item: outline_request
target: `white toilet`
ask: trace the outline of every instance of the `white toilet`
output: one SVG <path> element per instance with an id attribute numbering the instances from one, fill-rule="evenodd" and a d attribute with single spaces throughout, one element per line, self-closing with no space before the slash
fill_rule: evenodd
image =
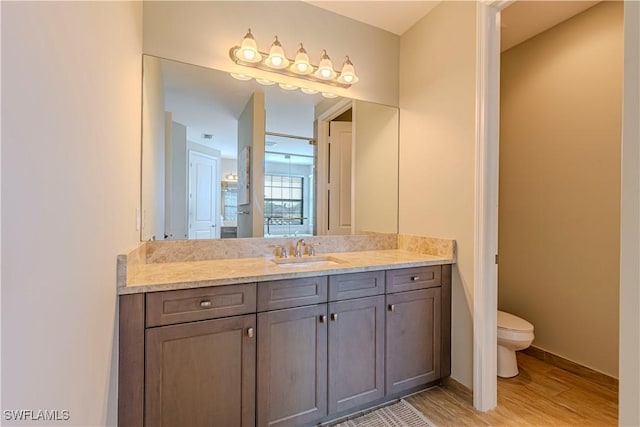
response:
<path id="1" fill-rule="evenodd" d="M 498 377 L 509 378 L 519 374 L 515 352 L 529 347 L 534 338 L 534 328 L 532 324 L 525 320 L 512 314 L 498 310 L 497 323 L 497 373 Z"/>

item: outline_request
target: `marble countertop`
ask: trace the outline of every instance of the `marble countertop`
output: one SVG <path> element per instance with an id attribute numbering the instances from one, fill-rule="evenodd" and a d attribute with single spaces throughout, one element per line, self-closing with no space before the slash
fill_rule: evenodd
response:
<path id="1" fill-rule="evenodd" d="M 436 256 L 398 249 L 388 249 L 356 252 L 322 253 L 316 257 L 328 257 L 338 263 L 297 266 L 285 266 L 276 264 L 273 257 L 263 257 L 160 263 L 151 263 L 131 265 L 126 274 L 126 286 L 117 288 L 119 295 L 234 284 L 336 274 L 447 264 L 453 263 L 454 259 L 450 257 Z M 307 261 L 311 260 L 308 256 L 304 256 Z"/>

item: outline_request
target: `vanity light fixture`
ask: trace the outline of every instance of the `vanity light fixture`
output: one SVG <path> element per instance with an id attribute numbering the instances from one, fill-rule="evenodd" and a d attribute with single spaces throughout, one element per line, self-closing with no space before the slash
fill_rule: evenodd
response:
<path id="1" fill-rule="evenodd" d="M 337 71 L 333 68 L 333 64 L 326 50 L 322 50 L 319 65 L 313 65 L 309 60 L 309 56 L 302 43 L 298 45 L 295 58 L 288 59 L 277 35 L 274 39 L 268 52 L 261 52 L 249 28 L 240 45 L 232 47 L 229 51 L 229 55 L 234 64 L 258 69 L 291 77 L 342 88 L 348 88 L 359 81 L 353 64 L 348 56 L 346 55 L 341 71 Z M 300 88 L 304 93 L 311 94 L 320 92 L 300 85 L 280 83 L 280 87 L 286 90 L 294 90 Z M 252 78 L 244 74 L 230 73 L 233 77 L 242 80 L 248 80 Z M 272 84 L 276 82 L 269 79 L 255 79 L 261 84 Z M 325 93 L 335 96 L 329 92 Z"/>
<path id="2" fill-rule="evenodd" d="M 234 182 L 238 181 L 238 177 L 237 174 L 232 173 L 228 173 L 230 174 L 225 175 L 225 179 L 223 180 L 228 181 Z"/>

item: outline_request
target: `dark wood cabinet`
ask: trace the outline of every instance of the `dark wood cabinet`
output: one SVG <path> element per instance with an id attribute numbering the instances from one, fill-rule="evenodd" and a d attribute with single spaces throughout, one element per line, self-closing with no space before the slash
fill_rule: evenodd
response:
<path id="1" fill-rule="evenodd" d="M 442 265 L 301 278 L 120 296 L 120 318 L 119 425 L 141 427 L 196 426 L 308 426 L 402 396 L 450 375 L 451 265 Z"/>
<path id="2" fill-rule="evenodd" d="M 337 302 L 329 304 L 329 345 L 328 392 L 329 414 L 336 413 L 360 406 L 384 397 L 384 360 L 385 318 L 384 309 L 385 299 L 383 295 Z"/>
<path id="3" fill-rule="evenodd" d="M 247 427 L 255 425 L 255 400 L 256 314 L 146 329 L 145 370 L 145 426 L 152 427 L 189 426 L 193 427 L 214 425 Z"/>
<path id="4" fill-rule="evenodd" d="M 441 353 L 441 287 L 396 293 L 387 295 L 386 342 L 386 394 L 396 393 L 437 380 L 441 377 L 440 367 Z"/>
<path id="5" fill-rule="evenodd" d="M 257 408 L 257 426 L 294 426 L 307 425 L 327 415 L 327 304 L 316 305 L 259 313 L 258 319 Z"/>

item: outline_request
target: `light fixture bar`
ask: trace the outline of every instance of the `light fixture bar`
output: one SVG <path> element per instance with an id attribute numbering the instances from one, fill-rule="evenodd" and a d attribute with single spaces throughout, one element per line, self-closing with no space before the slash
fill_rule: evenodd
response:
<path id="1" fill-rule="evenodd" d="M 313 73 L 304 75 L 295 73 L 286 68 L 282 69 L 275 69 L 270 67 L 262 62 L 257 62 L 253 63 L 244 61 L 239 58 L 236 54 L 236 52 L 241 46 L 234 46 L 229 51 L 229 57 L 237 65 L 259 69 L 265 71 L 276 73 L 297 79 L 301 79 L 329 85 L 342 88 L 349 88 L 353 84 L 347 83 L 343 83 L 338 80 L 341 73 L 334 71 L 338 78 L 333 78 L 329 80 L 317 78 Z M 264 58 L 269 56 L 268 52 L 257 51 Z M 319 67 L 310 64 L 314 71 L 315 72 Z M 286 58 L 290 63 L 294 63 L 294 59 Z"/>
<path id="2" fill-rule="evenodd" d="M 353 65 L 347 55 L 340 71 L 336 71 L 333 67 L 333 63 L 325 50 L 323 48 L 319 64 L 315 65 L 309 62 L 309 56 L 302 43 L 299 43 L 294 59 L 288 58 L 276 34 L 268 52 L 261 52 L 249 27 L 240 45 L 233 46 L 229 51 L 229 57 L 235 64 L 280 74 L 297 79 L 301 79 L 342 88 L 348 88 L 359 81 Z M 279 83 L 283 89 L 292 90 L 300 87 L 289 84 Z M 232 74 L 235 78 L 243 79 L 244 75 Z M 306 93 L 310 94 L 313 90 L 307 89 Z"/>

